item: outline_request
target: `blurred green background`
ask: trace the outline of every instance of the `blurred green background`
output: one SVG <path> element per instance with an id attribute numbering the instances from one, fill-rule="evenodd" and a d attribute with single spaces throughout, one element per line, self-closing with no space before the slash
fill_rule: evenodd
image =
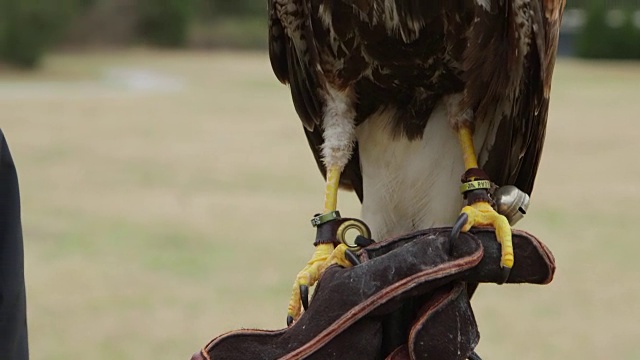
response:
<path id="1" fill-rule="evenodd" d="M 118 47 L 136 45 L 147 45 L 178 48 L 182 47 L 199 48 L 266 48 L 266 1 L 252 0 L 16 0 L 0 0 L 0 60 L 23 67 L 35 67 L 47 51 L 61 49 L 82 49 L 100 47 Z M 640 59 L 640 0 L 575 0 L 568 2 L 563 29 L 563 37 L 560 54 L 591 58 Z"/>
<path id="2" fill-rule="evenodd" d="M 307 221 L 317 210 L 323 186 L 291 102 L 289 90 L 274 79 L 266 52 L 266 2 L 253 0 L 0 0 L 0 122 L 17 165 L 22 193 L 31 352 L 34 360 L 101 359 L 187 359 L 216 334 L 241 327 L 283 328 L 292 280 L 311 254 L 314 232 Z M 635 228 L 638 217 L 633 210 L 640 199 L 638 183 L 640 64 L 637 53 L 640 5 L 634 1 L 571 1 L 567 8 L 552 93 L 547 141 L 529 214 L 518 226 L 539 236 L 553 250 L 558 266 L 556 279 L 548 286 L 481 286 L 473 302 L 482 337 L 478 353 L 489 359 L 640 359 L 640 294 L 635 257 L 640 251 Z M 345 216 L 359 216 L 359 206 L 354 194 L 340 193 L 340 209 Z"/>
<path id="3" fill-rule="evenodd" d="M 42 0 L 0 0 L 0 60 L 23 67 L 35 67 L 47 51 L 63 49 L 83 49 L 101 47 L 119 47 L 137 45 L 146 45 L 175 48 L 186 47 L 208 48 L 215 47 L 250 48 L 266 48 L 266 2 L 254 0 Z"/>

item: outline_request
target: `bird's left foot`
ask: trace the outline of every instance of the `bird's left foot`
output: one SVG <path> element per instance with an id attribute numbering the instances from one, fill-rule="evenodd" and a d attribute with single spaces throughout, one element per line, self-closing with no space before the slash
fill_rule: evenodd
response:
<path id="1" fill-rule="evenodd" d="M 463 208 L 454 228 L 454 232 L 466 232 L 475 226 L 489 226 L 494 228 L 496 232 L 496 237 L 502 248 L 501 265 L 503 272 L 503 283 L 507 280 L 514 263 L 514 252 L 513 248 L 511 227 L 506 217 L 500 214 L 487 202 L 483 201 L 479 201 L 467 206 Z"/>

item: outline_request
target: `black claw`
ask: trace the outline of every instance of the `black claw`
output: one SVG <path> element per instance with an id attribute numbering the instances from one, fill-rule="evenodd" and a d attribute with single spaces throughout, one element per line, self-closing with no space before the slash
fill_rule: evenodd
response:
<path id="1" fill-rule="evenodd" d="M 461 213 L 457 219 L 452 229 L 449 239 L 451 243 L 456 240 L 457 240 L 462 229 L 466 224 L 468 220 L 468 215 L 465 213 Z"/>
<path id="2" fill-rule="evenodd" d="M 372 239 L 367 238 L 361 235 L 357 235 L 355 239 L 354 244 L 362 248 L 364 248 L 376 242 Z"/>
<path id="3" fill-rule="evenodd" d="M 510 275 L 511 269 L 510 267 L 502 266 L 502 276 L 501 281 L 497 284 L 501 285 L 505 283 L 508 279 Z"/>
<path id="4" fill-rule="evenodd" d="M 468 360 L 482 360 L 480 356 L 474 351 L 468 356 Z"/>
<path id="5" fill-rule="evenodd" d="M 356 266 L 360 264 L 361 263 L 357 256 L 352 251 L 348 250 L 345 251 L 345 256 L 348 261 L 354 266 Z"/>
<path id="6" fill-rule="evenodd" d="M 303 308 L 306 311 L 309 305 L 309 287 L 306 285 L 300 285 L 300 295 Z"/>
<path id="7" fill-rule="evenodd" d="M 289 315 L 287 317 L 287 327 L 291 326 L 294 320 L 293 316 Z"/>

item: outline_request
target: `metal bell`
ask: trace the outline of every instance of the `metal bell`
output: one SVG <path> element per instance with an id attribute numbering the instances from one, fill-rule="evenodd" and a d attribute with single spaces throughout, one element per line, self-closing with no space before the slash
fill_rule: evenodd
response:
<path id="1" fill-rule="evenodd" d="M 513 225 L 523 218 L 529 206 L 530 200 L 529 195 L 512 185 L 507 185 L 499 188 L 494 192 L 494 198 L 496 205 L 497 212 L 506 217 L 510 224 Z"/>

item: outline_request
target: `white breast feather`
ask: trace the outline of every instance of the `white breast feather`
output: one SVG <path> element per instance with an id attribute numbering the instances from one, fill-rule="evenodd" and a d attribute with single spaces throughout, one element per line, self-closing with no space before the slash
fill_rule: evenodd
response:
<path id="1" fill-rule="evenodd" d="M 362 219 L 371 227 L 373 238 L 377 240 L 435 226 L 452 226 L 463 205 L 462 196 L 459 191 L 460 178 L 464 170 L 462 155 L 457 136 L 450 126 L 444 106 L 440 105 L 434 111 L 425 130 L 424 136 L 421 140 L 393 139 L 390 135 L 388 121 L 392 110 L 374 115 L 357 128 L 356 134 L 359 144 L 361 165 L 363 178 L 364 198 L 362 209 Z M 487 132 L 487 125 L 476 128 L 474 141 L 478 144 L 482 143 Z"/>

